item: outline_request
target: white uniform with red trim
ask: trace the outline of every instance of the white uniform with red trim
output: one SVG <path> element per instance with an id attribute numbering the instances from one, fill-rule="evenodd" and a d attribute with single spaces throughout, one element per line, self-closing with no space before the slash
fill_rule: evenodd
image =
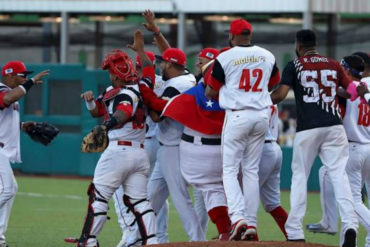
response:
<path id="1" fill-rule="evenodd" d="M 157 153 L 157 159 L 158 165 L 155 166 L 148 185 L 149 198 L 156 213 L 160 210 L 168 196 L 171 195 L 172 200 L 183 224 L 185 230 L 191 241 L 205 241 L 205 235 L 200 225 L 199 221 L 192 205 L 192 201 L 188 192 L 188 186 L 181 173 L 179 155 L 179 146 L 184 126 L 168 117 L 158 123 L 157 137 L 161 145 Z M 162 97 L 164 99 L 169 99 L 176 95 L 185 91 L 195 85 L 196 81 L 192 74 L 186 74 L 166 80 Z"/>
<path id="2" fill-rule="evenodd" d="M 278 110 L 276 105 L 274 105 L 269 107 L 270 117 L 269 124 L 269 128 L 266 134 L 265 142 L 263 148 L 261 160 L 259 166 L 259 171 L 260 197 L 262 203 L 266 212 L 270 212 L 274 209 L 280 206 L 280 173 L 282 161 L 282 152 L 280 147 L 277 143 L 278 133 Z"/>
<path id="3" fill-rule="evenodd" d="M 9 106 L 5 106 L 3 102 L 3 98 L 6 93 L 12 89 L 2 83 L 0 83 L 0 244 L 5 243 L 5 234 L 7 227 L 11 209 L 18 187 L 10 163 L 21 163 L 20 152 L 20 133 L 19 110 L 19 103 L 15 102 Z"/>
<path id="4" fill-rule="evenodd" d="M 345 116 L 343 120 L 343 124 L 349 141 L 349 157 L 346 169 L 351 187 L 353 198 L 355 211 L 358 216 L 360 221 L 367 230 L 368 234 L 366 240 L 366 247 L 370 247 L 370 210 L 363 204 L 362 199 L 361 190 L 365 183 L 368 195 L 368 199 L 370 199 L 370 128 L 370 106 L 361 102 L 359 97 L 354 101 L 347 100 L 346 107 Z M 322 219 L 320 223 L 330 232 L 337 232 L 337 227 L 338 213 L 335 201 L 333 186 L 328 175 L 327 167 L 320 167 L 319 175 L 321 190 L 321 202 L 323 214 Z M 370 76 L 361 80 L 370 86 Z"/>
<path id="5" fill-rule="evenodd" d="M 135 219 L 131 212 L 127 213 L 127 208 L 121 199 L 124 194 L 123 188 L 121 185 L 116 191 L 113 196 L 115 209 L 119 223 L 123 233 L 122 239 L 119 246 L 127 245 L 133 243 L 137 240 L 137 225 L 130 227 L 130 223 Z M 149 117 L 146 118 L 147 131 L 145 137 L 144 147 L 148 155 L 149 160 L 150 164 L 150 175 L 156 162 L 156 155 L 159 147 L 159 143 L 155 135 L 156 135 L 157 124 Z M 157 216 L 157 236 L 159 243 L 168 243 L 168 201 L 160 211 Z M 156 75 L 154 87 L 154 91 L 159 97 L 163 92 L 164 83 L 161 76 Z"/>
<path id="6" fill-rule="evenodd" d="M 102 154 L 95 169 L 93 182 L 98 193 L 104 200 L 109 201 L 115 191 L 122 185 L 125 194 L 130 198 L 130 202 L 134 207 L 135 212 L 141 214 L 143 223 L 142 229 L 148 237 L 156 233 L 156 225 L 155 216 L 153 212 L 142 214 L 152 208 L 149 201 L 145 200 L 135 205 L 135 203 L 147 198 L 147 181 L 150 167 L 148 158 L 143 145 L 145 137 L 145 124 L 141 125 L 137 125 L 132 121 L 128 121 L 121 127 L 108 131 L 109 145 Z M 107 114 L 112 115 L 120 104 L 132 106 L 132 117 L 134 116 L 138 106 L 139 98 L 133 91 L 127 88 L 131 88 L 139 93 L 139 89 L 137 85 L 128 85 L 120 89 L 118 93 L 113 93 L 115 89 L 112 87 L 108 87 L 103 98 L 98 99 L 106 105 Z M 103 214 L 95 217 L 91 228 L 90 235 L 97 236 L 102 228 L 107 217 Z M 97 200 L 91 205 L 95 213 L 103 213 L 108 211 L 108 204 Z M 152 237 L 146 240 L 146 244 L 157 244 L 157 237 Z M 89 238 L 87 246 L 96 246 L 96 238 Z M 118 199 L 123 200 L 123 198 Z"/>
<path id="7" fill-rule="evenodd" d="M 233 224 L 244 219 L 247 221 L 248 226 L 257 227 L 257 214 L 259 202 L 259 184 L 258 175 L 259 165 L 263 148 L 265 136 L 268 126 L 268 108 L 272 103 L 269 95 L 268 88 L 271 76 L 276 72 L 275 59 L 273 55 L 268 51 L 260 47 L 251 45 L 244 47 L 240 46 L 234 47 L 222 53 L 217 57 L 212 73 L 212 77 L 224 84 L 221 88 L 219 94 L 219 98 L 220 106 L 226 110 L 226 115 L 223 128 L 222 137 L 223 165 L 223 181 L 228 203 L 230 217 Z M 243 194 L 237 179 L 240 166 L 242 167 L 243 179 Z M 248 208 L 247 215 L 245 213 Z"/>

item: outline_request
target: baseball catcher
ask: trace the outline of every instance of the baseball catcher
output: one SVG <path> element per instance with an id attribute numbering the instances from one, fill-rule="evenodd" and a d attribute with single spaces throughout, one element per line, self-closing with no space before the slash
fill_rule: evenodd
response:
<path id="1" fill-rule="evenodd" d="M 80 247 L 99 247 L 97 238 L 102 229 L 107 218 L 108 204 L 114 192 L 122 185 L 124 192 L 123 197 L 119 198 L 127 207 L 135 217 L 133 224 L 137 224 L 140 235 L 140 241 L 142 245 L 158 243 L 155 233 L 155 215 L 147 198 L 147 179 L 149 172 L 149 161 L 144 148 L 144 144 L 146 129 L 144 111 L 138 84 L 141 81 L 130 57 L 123 50 L 115 50 L 105 56 L 102 66 L 102 70 L 108 70 L 112 84 L 96 99 L 91 91 L 84 92 L 82 96 L 92 117 L 104 116 L 105 120 L 103 124 L 95 127 L 84 139 L 82 145 L 82 152 L 99 152 L 103 151 L 94 172 L 94 178 L 88 189 L 88 207 L 83 227 L 79 238 L 65 238 L 66 242 L 73 243 Z M 136 31 L 134 46 L 142 60 L 146 71 L 142 76 L 154 79 L 154 66 L 144 52 L 144 41 L 141 31 Z"/>

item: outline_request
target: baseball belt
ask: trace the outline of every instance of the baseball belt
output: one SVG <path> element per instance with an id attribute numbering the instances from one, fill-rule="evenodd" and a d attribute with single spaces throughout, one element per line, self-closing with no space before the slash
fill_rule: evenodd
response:
<path id="1" fill-rule="evenodd" d="M 201 137 L 200 140 L 200 142 L 204 145 L 221 145 L 221 138 L 205 138 Z M 193 136 L 188 135 L 184 133 L 183 132 L 181 139 L 187 142 L 194 143 L 195 137 Z"/>

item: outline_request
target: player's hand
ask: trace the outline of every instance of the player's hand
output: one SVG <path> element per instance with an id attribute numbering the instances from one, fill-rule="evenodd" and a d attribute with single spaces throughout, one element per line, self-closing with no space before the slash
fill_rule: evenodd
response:
<path id="1" fill-rule="evenodd" d="M 151 10 L 147 9 L 142 14 L 144 17 L 147 23 L 144 23 L 142 24 L 148 31 L 156 33 L 160 33 L 158 32 L 160 31 L 158 27 L 155 23 L 155 14 Z"/>
<path id="2" fill-rule="evenodd" d="M 36 122 L 32 121 L 28 121 L 26 122 L 22 122 L 22 123 L 21 127 L 23 131 L 27 131 L 31 126 L 35 126 L 36 124 Z"/>
<path id="3" fill-rule="evenodd" d="M 365 96 L 363 95 L 370 92 L 369 91 L 369 90 L 366 84 L 362 83 L 361 83 L 357 86 L 356 91 L 357 89 L 357 94 L 361 97 Z"/>
<path id="4" fill-rule="evenodd" d="M 218 91 L 215 90 L 208 85 L 207 84 L 205 91 L 205 96 L 209 99 L 216 98 L 218 95 Z"/>
<path id="5" fill-rule="evenodd" d="M 86 91 L 85 93 L 81 94 L 81 98 L 87 102 L 89 102 L 93 100 L 94 100 L 94 96 L 92 91 Z"/>
<path id="6" fill-rule="evenodd" d="M 41 78 L 42 79 L 44 77 L 49 75 L 50 70 L 45 70 L 37 74 L 33 77 L 34 84 L 41 84 L 42 82 Z"/>
<path id="7" fill-rule="evenodd" d="M 127 47 L 131 49 L 136 52 L 143 51 L 144 51 L 144 38 L 142 32 L 140 30 L 136 30 L 134 34 L 134 43 L 132 44 L 127 45 Z"/>

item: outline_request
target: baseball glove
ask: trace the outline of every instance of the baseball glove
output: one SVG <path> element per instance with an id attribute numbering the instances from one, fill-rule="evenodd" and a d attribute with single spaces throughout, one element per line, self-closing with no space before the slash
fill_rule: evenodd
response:
<path id="1" fill-rule="evenodd" d="M 81 147 L 81 151 L 86 153 L 97 152 L 101 152 L 105 150 L 105 149 L 108 145 L 108 139 L 106 126 L 102 125 L 97 125 L 92 129 L 90 133 L 86 135 L 83 139 Z"/>
<path id="2" fill-rule="evenodd" d="M 59 129 L 49 123 L 45 122 L 39 122 L 34 124 L 27 127 L 25 131 L 34 141 L 39 142 L 46 146 L 59 134 Z"/>

